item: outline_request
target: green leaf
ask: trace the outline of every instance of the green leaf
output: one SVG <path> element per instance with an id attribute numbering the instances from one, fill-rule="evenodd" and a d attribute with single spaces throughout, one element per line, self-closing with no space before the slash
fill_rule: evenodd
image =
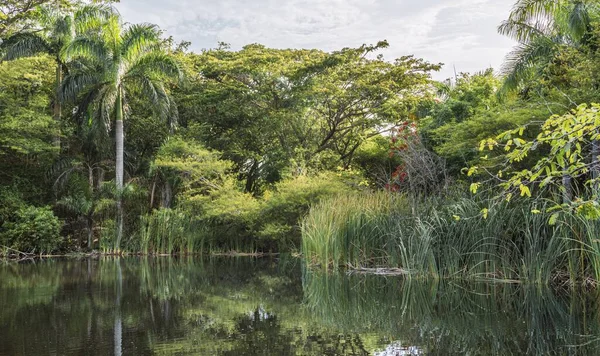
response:
<path id="1" fill-rule="evenodd" d="M 520 188 L 521 196 L 522 197 L 524 196 L 531 197 L 531 193 L 530 188 L 522 184 L 518 187 Z"/>
<path id="2" fill-rule="evenodd" d="M 481 210 L 482 217 L 485 219 L 487 219 L 489 211 L 487 208 L 485 208 Z"/>
<path id="3" fill-rule="evenodd" d="M 556 213 L 550 216 L 549 221 L 548 220 L 549 225 L 553 226 L 556 225 L 558 219 L 560 215 L 560 213 Z"/>

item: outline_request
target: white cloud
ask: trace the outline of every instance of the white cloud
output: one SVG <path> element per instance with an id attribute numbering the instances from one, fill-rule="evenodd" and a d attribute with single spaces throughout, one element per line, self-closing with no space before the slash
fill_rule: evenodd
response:
<path id="1" fill-rule="evenodd" d="M 127 22 L 155 22 L 177 39 L 191 41 L 194 50 L 213 47 L 220 41 L 230 43 L 234 49 L 249 43 L 259 43 L 276 48 L 319 48 L 325 50 L 333 50 L 387 39 L 392 46 L 384 52 L 389 59 L 413 53 L 432 62 L 444 62 L 447 66 L 435 77 L 442 79 L 452 75 L 454 65 L 460 71 L 474 71 L 484 69 L 491 65 L 497 68 L 512 45 L 511 41 L 498 35 L 495 28 L 508 14 L 514 0 L 253 0 L 205 0 L 200 2 L 191 0 L 171 1 L 125 0 L 117 5 Z"/>

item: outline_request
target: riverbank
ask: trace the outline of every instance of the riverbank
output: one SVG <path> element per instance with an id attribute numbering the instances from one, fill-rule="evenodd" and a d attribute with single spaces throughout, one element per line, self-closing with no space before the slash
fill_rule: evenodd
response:
<path id="1" fill-rule="evenodd" d="M 125 257 L 134 256 L 157 257 L 200 257 L 204 256 L 227 257 L 248 257 L 261 258 L 278 256 L 281 253 L 247 252 L 230 251 L 224 252 L 200 253 L 174 253 L 170 254 L 158 253 L 146 253 L 124 252 L 117 253 L 109 252 L 106 253 L 97 251 L 89 252 L 69 252 L 62 254 L 41 254 L 27 253 L 7 248 L 11 252 L 7 254 L 0 254 L 0 260 L 17 261 L 37 259 L 60 258 L 83 258 L 106 257 Z"/>

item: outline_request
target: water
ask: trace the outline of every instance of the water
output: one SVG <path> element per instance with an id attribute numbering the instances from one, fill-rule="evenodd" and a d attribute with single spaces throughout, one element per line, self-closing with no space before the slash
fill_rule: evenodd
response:
<path id="1" fill-rule="evenodd" d="M 283 257 L 279 259 L 230 258 L 226 259 L 127 258 L 117 259 L 50 260 L 18 264 L 10 263 L 0 264 L 0 355 L 331 355 L 409 355 L 414 354 L 455 355 L 591 355 L 600 354 L 600 313 L 597 293 L 558 291 L 530 286 L 428 282 L 407 282 L 397 277 L 329 275 L 306 272 L 298 259 Z"/>

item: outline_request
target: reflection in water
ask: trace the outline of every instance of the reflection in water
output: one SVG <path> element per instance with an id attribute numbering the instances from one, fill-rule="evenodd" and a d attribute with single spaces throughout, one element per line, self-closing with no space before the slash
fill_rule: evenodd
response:
<path id="1" fill-rule="evenodd" d="M 147 258 L 68 260 L 50 260 L 27 264 L 0 264 L 0 355 L 284 355 L 375 355 L 384 356 L 434 354 L 508 355 L 513 354 L 597 354 L 600 346 L 600 315 L 595 293 L 560 293 L 530 286 L 478 284 L 463 285 L 445 282 L 420 283 L 376 276 L 327 275 L 305 271 L 298 260 L 284 257 L 278 260 L 229 259 L 203 260 L 188 258 Z"/>
<path id="2" fill-rule="evenodd" d="M 562 293 L 535 286 L 525 286 L 506 284 L 472 284 L 464 285 L 447 282 L 408 282 L 398 278 L 390 279 L 373 276 L 339 276 L 305 273 L 304 279 L 307 304 L 324 323 L 334 326 L 345 332 L 363 333 L 373 331 L 397 336 L 396 345 L 406 354 L 420 353 L 442 355 L 450 353 L 486 355 L 525 354 L 539 355 L 564 354 L 597 354 L 600 350 L 600 332 L 596 293 Z M 394 346 L 390 345 L 387 352 L 380 355 L 397 355 L 393 352 Z"/>
<path id="3" fill-rule="evenodd" d="M 121 306 L 121 300 L 122 286 L 123 282 L 122 278 L 121 259 L 115 260 L 116 268 L 116 287 L 115 308 L 115 312 L 114 335 L 114 356 L 122 356 L 122 329 Z"/>

